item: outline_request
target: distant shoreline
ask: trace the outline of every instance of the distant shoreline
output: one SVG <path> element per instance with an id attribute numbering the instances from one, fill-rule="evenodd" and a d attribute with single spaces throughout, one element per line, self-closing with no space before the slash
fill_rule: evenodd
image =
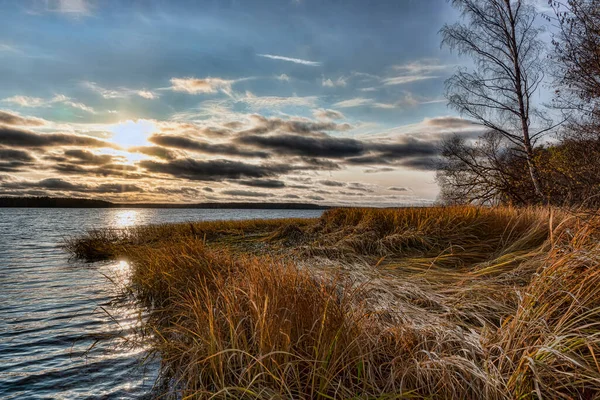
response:
<path id="1" fill-rule="evenodd" d="M 298 209 L 325 210 L 332 207 L 309 203 L 263 203 L 241 202 L 230 202 L 226 203 L 212 202 L 184 204 L 172 203 L 117 203 L 101 200 L 70 198 L 30 197 L 0 197 L 0 208 L 158 208 L 181 209 Z"/>

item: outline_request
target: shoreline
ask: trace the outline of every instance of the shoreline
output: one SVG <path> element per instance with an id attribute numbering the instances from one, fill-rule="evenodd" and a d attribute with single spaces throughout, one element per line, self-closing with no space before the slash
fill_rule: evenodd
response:
<path id="1" fill-rule="evenodd" d="M 98 230 L 64 244 L 73 255 L 86 260 L 127 259 L 132 267 L 131 289 L 151 313 L 146 327 L 156 334 L 152 349 L 162 355 L 161 381 L 177 382 L 169 389 L 185 397 L 308 398 L 435 397 L 448 398 L 583 397 L 600 393 L 596 355 L 600 350 L 600 339 L 595 333 L 600 325 L 600 222 L 597 217 L 572 216 L 555 209 L 450 207 L 446 208 L 358 209 L 331 209 L 316 219 L 296 219 L 202 222 L 134 227 L 119 232 Z"/>

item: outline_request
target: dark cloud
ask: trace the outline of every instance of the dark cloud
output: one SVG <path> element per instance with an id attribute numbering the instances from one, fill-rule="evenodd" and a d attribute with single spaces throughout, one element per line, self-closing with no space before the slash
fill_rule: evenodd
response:
<path id="1" fill-rule="evenodd" d="M 112 177 L 117 177 L 129 179 L 137 179 L 145 177 L 137 172 L 138 170 L 137 166 L 120 164 L 107 164 L 99 166 L 89 167 L 84 167 L 74 163 L 58 163 L 52 166 L 52 169 L 63 174 L 89 176 Z"/>
<path id="2" fill-rule="evenodd" d="M 420 158 L 413 158 L 401 161 L 400 165 L 411 169 L 427 171 L 433 171 L 437 170 L 439 164 L 439 160 L 435 158 L 431 157 L 427 157 L 423 158 L 419 157 Z"/>
<path id="3" fill-rule="evenodd" d="M 344 191 L 340 191 L 339 194 L 349 196 L 355 196 L 362 197 L 367 196 L 363 193 L 360 193 Z"/>
<path id="4" fill-rule="evenodd" d="M 318 157 L 341 158 L 361 155 L 365 150 L 363 143 L 357 140 L 348 138 L 318 137 L 283 134 L 271 136 L 252 135 L 240 136 L 236 140 L 241 143 L 275 151 L 279 154 L 295 155 L 309 157 Z"/>
<path id="5" fill-rule="evenodd" d="M 0 148 L 0 172 L 17 172 L 27 168 L 33 166 L 36 159 L 26 151 L 4 148 Z"/>
<path id="6" fill-rule="evenodd" d="M 480 125 L 472 121 L 462 118 L 458 117 L 446 116 L 447 117 L 442 117 L 428 118 L 423 121 L 424 124 L 428 126 L 444 129 L 457 129 L 472 128 Z"/>
<path id="7" fill-rule="evenodd" d="M 154 190 L 155 194 L 156 193 L 171 195 L 176 194 L 182 195 L 190 197 L 191 196 L 197 196 L 199 192 L 199 190 L 194 188 L 188 187 L 159 187 Z"/>
<path id="8" fill-rule="evenodd" d="M 116 158 L 110 155 L 104 154 L 98 155 L 86 150 L 76 149 L 72 149 L 70 150 L 65 150 L 63 154 L 66 156 L 77 160 L 79 164 L 92 165 L 102 165 L 109 164 L 118 159 L 123 157 Z"/>
<path id="9" fill-rule="evenodd" d="M 32 166 L 33 164 L 29 162 L 26 162 L 14 160 L 15 161 L 0 161 L 0 172 L 18 172 L 28 168 Z"/>
<path id="10" fill-rule="evenodd" d="M 306 120 L 285 120 L 278 118 L 268 118 L 258 115 L 253 115 L 252 118 L 255 123 L 254 127 L 239 133 L 242 135 L 247 135 L 264 134 L 278 131 L 299 134 L 319 134 L 323 131 L 346 131 L 354 128 L 349 124 L 339 124 L 332 122 L 322 121 L 324 122 L 317 122 Z"/>
<path id="11" fill-rule="evenodd" d="M 374 173 L 387 172 L 391 172 L 397 170 L 394 168 L 386 167 L 383 167 L 379 168 L 371 168 L 363 170 L 364 173 Z"/>
<path id="12" fill-rule="evenodd" d="M 221 194 L 230 195 L 230 196 L 251 197 L 271 197 L 274 195 L 267 193 L 250 191 L 240 190 L 226 190 L 221 192 Z"/>
<path id="13" fill-rule="evenodd" d="M 319 180 L 318 183 L 325 186 L 334 187 L 342 187 L 346 186 L 346 183 L 337 181 L 329 180 Z"/>
<path id="14" fill-rule="evenodd" d="M 309 196 L 304 196 L 307 198 L 313 200 L 321 201 L 322 200 L 326 200 L 323 197 L 314 195 L 307 195 Z"/>
<path id="15" fill-rule="evenodd" d="M 369 143 L 367 146 L 368 149 L 374 151 L 379 152 L 381 156 L 392 160 L 417 156 L 428 156 L 437 154 L 439 151 L 439 144 L 432 142 L 428 142 L 417 140 L 413 138 L 407 138 L 404 142 L 398 143 Z"/>
<path id="16" fill-rule="evenodd" d="M 388 187 L 387 190 L 394 191 L 402 192 L 406 192 L 410 190 L 409 189 L 405 187 Z"/>
<path id="17" fill-rule="evenodd" d="M 0 124 L 12 125 L 29 126 L 40 126 L 45 124 L 45 121 L 37 118 L 28 117 L 24 117 L 17 114 L 8 112 L 6 111 L 0 110 Z"/>
<path id="18" fill-rule="evenodd" d="M 380 164 L 391 164 L 388 158 L 381 155 L 368 155 L 366 156 L 362 156 L 346 158 L 345 162 L 352 165 L 359 165 Z"/>
<path id="19" fill-rule="evenodd" d="M 36 159 L 26 151 L 18 150 L 14 149 L 0 148 L 0 161 L 13 161 L 32 162 Z"/>
<path id="20" fill-rule="evenodd" d="M 236 183 L 247 186 L 256 187 L 276 189 L 279 188 L 283 188 L 286 186 L 284 182 L 279 180 L 269 179 L 255 179 L 253 180 L 249 180 L 237 181 Z"/>
<path id="21" fill-rule="evenodd" d="M 65 191 L 87 193 L 97 193 L 101 194 L 120 193 L 143 192 L 144 190 L 138 186 L 127 184 L 119 184 L 113 183 L 94 186 L 79 183 L 75 183 L 59 178 L 48 178 L 38 181 L 29 181 L 7 182 L 2 184 L 1 187 L 5 189 L 41 189 L 55 191 Z"/>
<path id="22" fill-rule="evenodd" d="M 135 146 L 127 149 L 130 153 L 131 152 L 139 153 L 151 156 L 168 160 L 176 159 L 177 155 L 176 153 L 163 147 L 157 146 Z"/>
<path id="23" fill-rule="evenodd" d="M 100 148 L 104 147 L 119 148 L 114 144 L 87 136 L 78 135 L 74 134 L 60 133 L 38 134 L 33 132 L 10 127 L 0 126 L 0 145 L 4 145 L 14 147 L 37 148 L 42 148 L 60 146 L 86 146 Z"/>
<path id="24" fill-rule="evenodd" d="M 212 188 L 208 187 L 203 187 L 202 190 L 206 192 L 214 192 L 214 190 Z"/>
<path id="25" fill-rule="evenodd" d="M 330 160 L 325 159 L 321 158 L 305 157 L 300 157 L 297 161 L 313 166 L 321 170 L 336 170 L 341 169 L 340 165 Z M 296 159 L 291 161 L 296 162 Z"/>
<path id="26" fill-rule="evenodd" d="M 368 186 L 359 182 L 353 182 L 349 184 L 348 187 L 349 190 L 358 191 L 370 193 L 372 193 L 375 191 Z"/>
<path id="27" fill-rule="evenodd" d="M 290 172 L 298 168 L 284 164 L 270 164 L 258 165 L 222 159 L 216 160 L 196 160 L 189 158 L 178 159 L 163 163 L 147 160 L 140 161 L 139 165 L 149 172 L 167 174 L 172 176 L 191 180 L 206 181 L 217 181 L 227 179 L 258 178 L 272 177 Z"/>
<path id="28" fill-rule="evenodd" d="M 287 194 L 282 197 L 286 198 L 299 199 L 300 197 L 300 196 L 293 194 Z"/>
<path id="29" fill-rule="evenodd" d="M 254 157 L 267 158 L 270 156 L 267 152 L 246 150 L 231 144 L 217 144 L 198 141 L 183 136 L 156 134 L 151 136 L 148 140 L 153 143 L 158 145 L 192 151 L 210 154 L 216 154 L 245 157 Z"/>

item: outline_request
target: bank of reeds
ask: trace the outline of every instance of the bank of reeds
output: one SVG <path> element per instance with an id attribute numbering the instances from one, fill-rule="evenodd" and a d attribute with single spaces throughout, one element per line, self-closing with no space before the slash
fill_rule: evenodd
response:
<path id="1" fill-rule="evenodd" d="M 161 377 L 173 394 L 183 398 L 289 398 L 312 399 L 353 398 L 444 398 L 487 399 L 539 398 L 590 399 L 600 397 L 600 219 L 541 208 L 526 209 L 457 207 L 450 208 L 364 209 L 339 209 L 326 211 L 320 219 L 190 223 L 132 228 L 121 231 L 95 231 L 84 237 L 67 241 L 66 246 L 76 257 L 92 260 L 122 257 L 132 265 L 132 289 L 151 312 L 146 328 L 153 332 L 153 349 L 162 356 Z"/>

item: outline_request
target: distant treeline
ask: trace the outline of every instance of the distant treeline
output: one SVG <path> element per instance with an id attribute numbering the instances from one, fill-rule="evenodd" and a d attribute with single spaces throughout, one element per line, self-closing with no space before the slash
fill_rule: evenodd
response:
<path id="1" fill-rule="evenodd" d="M 246 203 L 242 202 L 230 203 L 209 203 L 175 204 L 141 203 L 114 203 L 102 200 L 69 198 L 35 197 L 0 197 L 0 207 L 47 208 L 194 208 L 217 209 L 313 209 L 317 210 L 330 208 L 328 207 L 315 204 L 303 203 Z"/>

